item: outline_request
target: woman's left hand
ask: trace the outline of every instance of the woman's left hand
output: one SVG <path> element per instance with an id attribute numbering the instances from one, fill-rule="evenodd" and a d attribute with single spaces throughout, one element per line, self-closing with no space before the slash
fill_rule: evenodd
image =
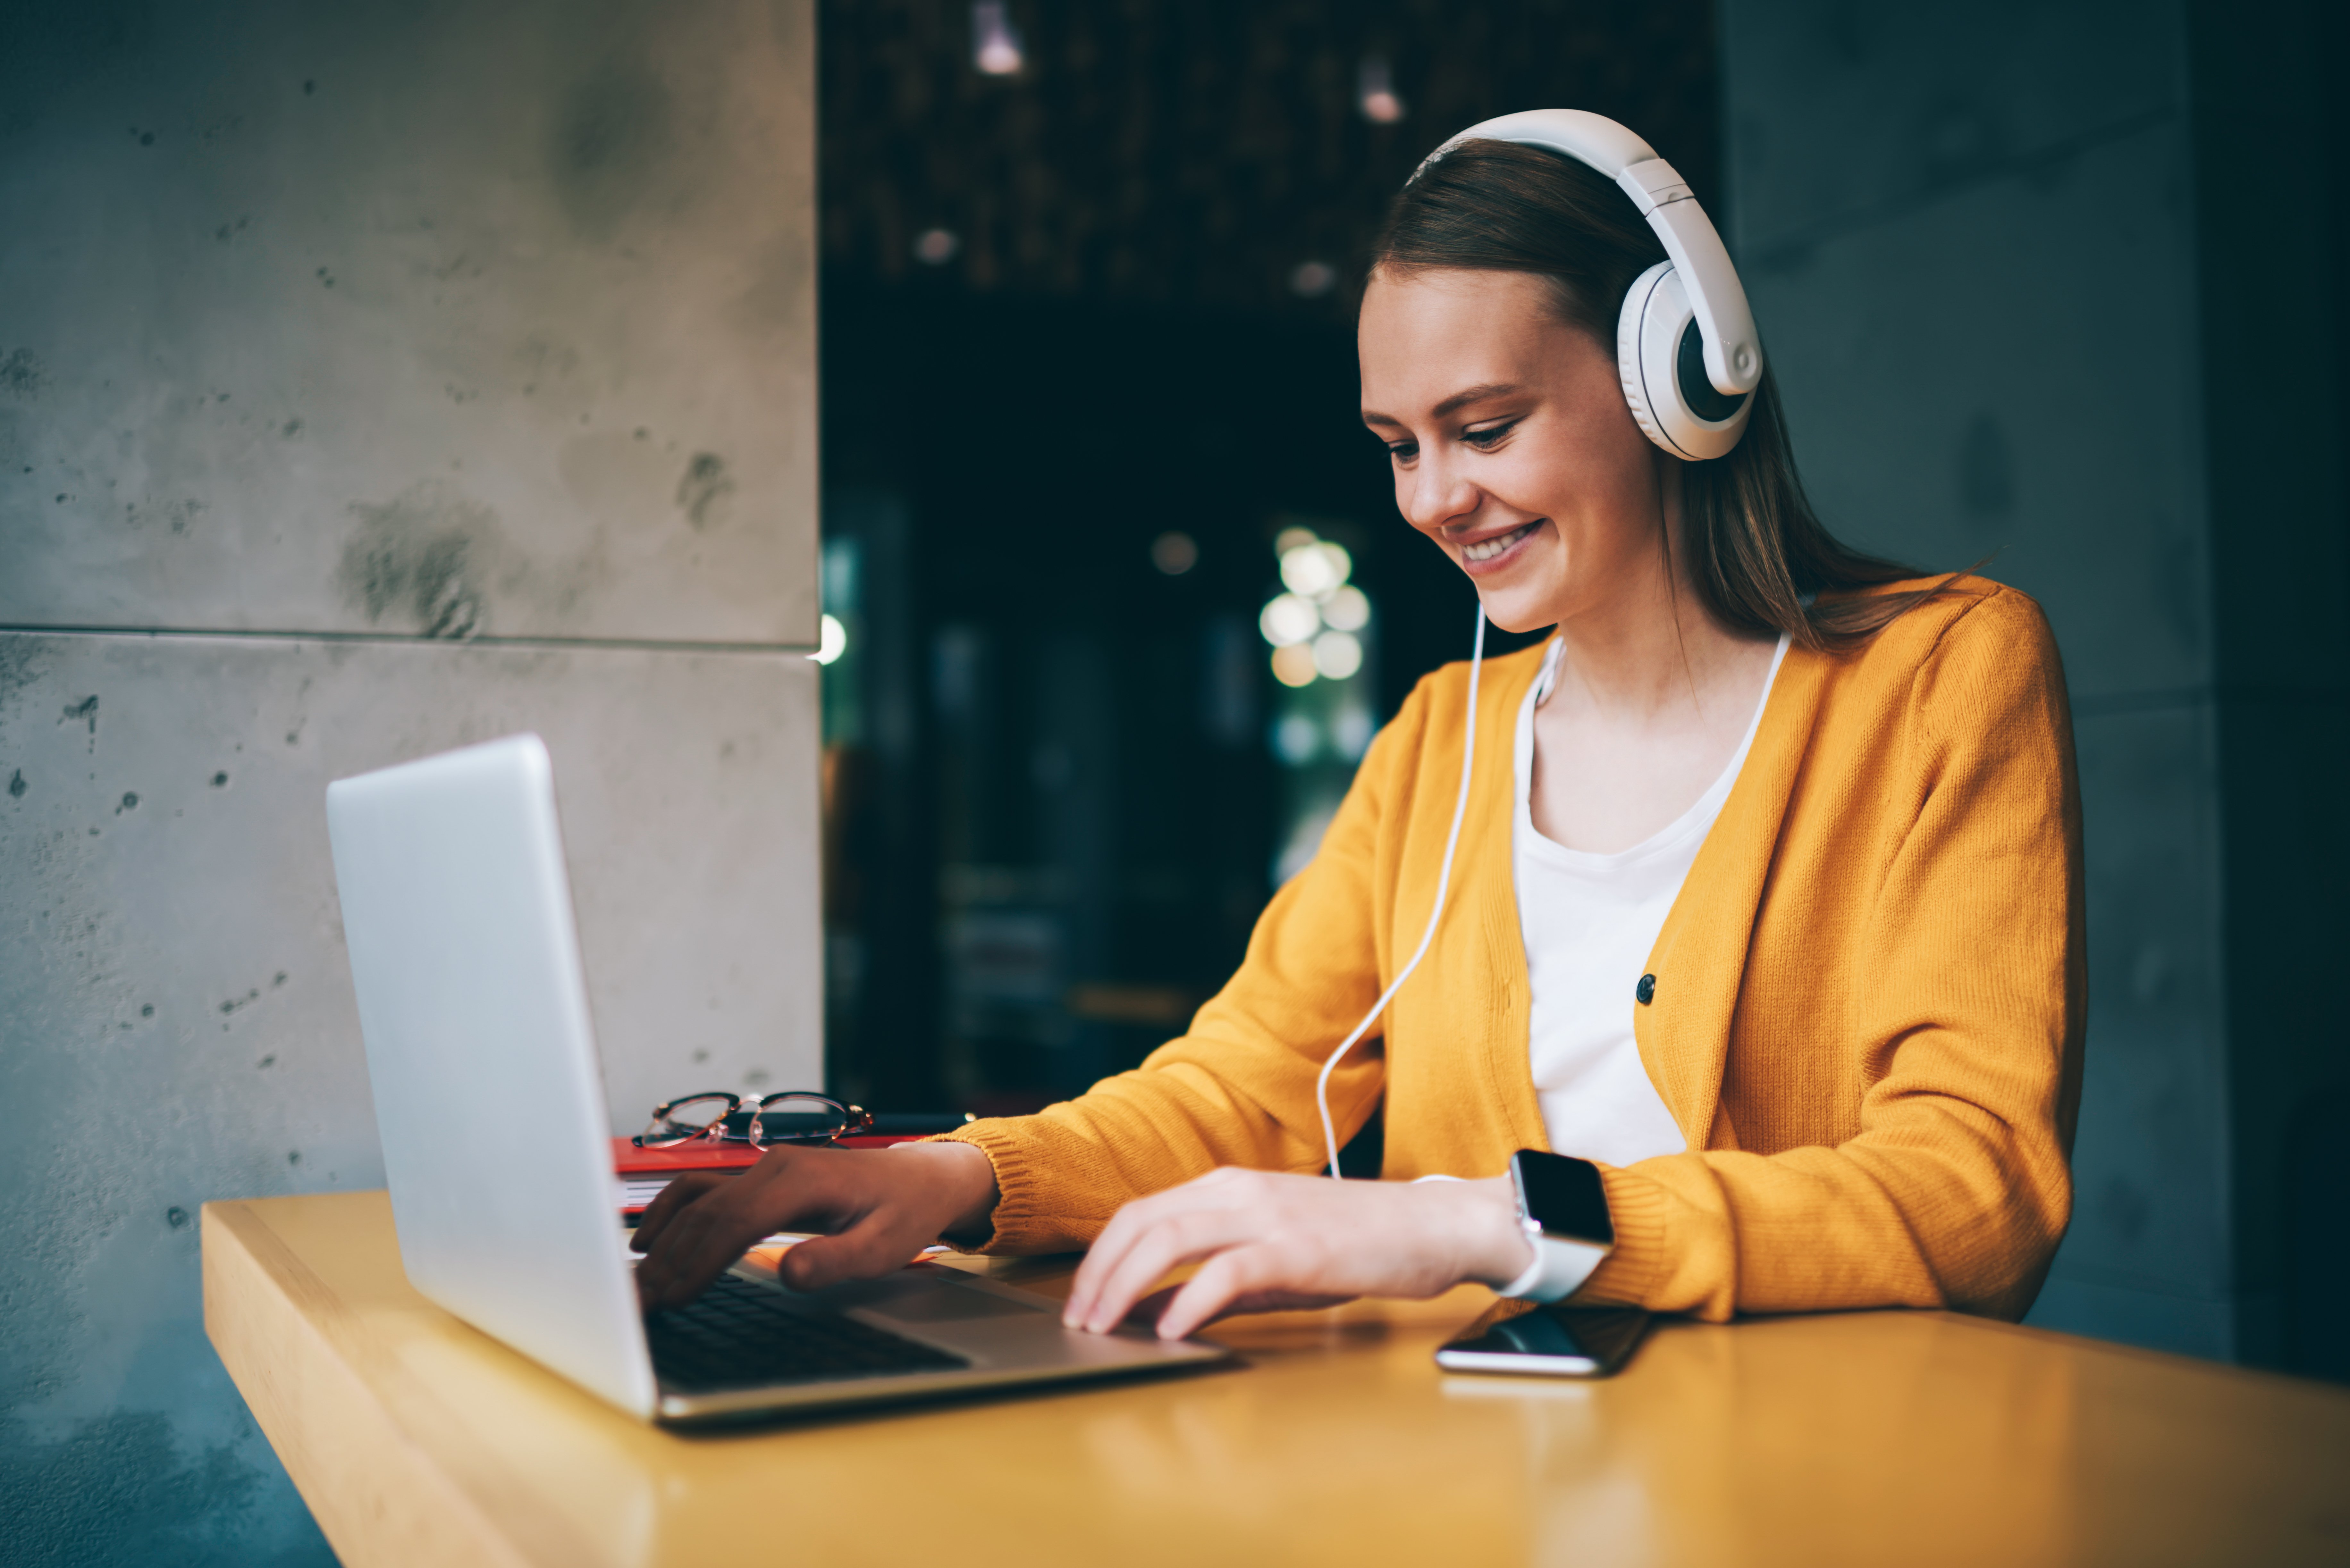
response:
<path id="1" fill-rule="evenodd" d="M 1411 1183 L 1350 1180 L 1226 1168 L 1123 1207 L 1097 1239 L 1077 1273 L 1063 1318 L 1068 1326 L 1104 1334 L 1118 1325 L 1168 1270 L 1194 1262 L 1202 1265 L 1168 1301 L 1156 1324 L 1160 1338 L 1180 1339 L 1226 1313 L 1322 1307 L 1366 1294 L 1426 1299 L 1469 1279 L 1503 1284 L 1521 1272 L 1533 1254 L 1517 1220 L 1506 1179 Z"/>

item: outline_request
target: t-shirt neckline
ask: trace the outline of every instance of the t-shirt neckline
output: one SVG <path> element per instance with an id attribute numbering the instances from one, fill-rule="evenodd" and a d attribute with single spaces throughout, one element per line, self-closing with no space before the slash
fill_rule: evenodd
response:
<path id="1" fill-rule="evenodd" d="M 1691 834 L 1707 831 L 1727 799 L 1755 738 L 1791 640 L 1783 633 L 1774 649 L 1770 668 L 1742 740 L 1719 775 L 1687 810 L 1648 838 L 1620 850 L 1606 852 L 1576 850 L 1546 837 L 1531 822 L 1530 796 L 1534 746 L 1532 724 L 1535 709 L 1554 686 L 1563 659 L 1564 639 L 1555 637 L 1547 647 L 1538 676 L 1522 703 L 1515 750 L 1514 818 L 1522 846 L 1558 865 L 1594 872 L 1617 869 L 1680 846 Z"/>

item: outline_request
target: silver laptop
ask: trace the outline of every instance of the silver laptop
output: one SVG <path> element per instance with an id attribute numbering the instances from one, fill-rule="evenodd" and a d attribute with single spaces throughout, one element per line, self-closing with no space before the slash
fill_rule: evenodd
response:
<path id="1" fill-rule="evenodd" d="M 917 1264 L 881 1279 L 802 1294 L 730 1272 L 692 1307 L 645 1315 L 639 1307 L 615 1199 L 610 1133 L 579 957 L 547 750 L 525 733 L 331 784 L 327 806 L 343 919 L 402 1262 L 414 1286 L 444 1308 L 639 1418 L 683 1426 L 775 1412 L 1173 1369 L 1224 1357 L 1215 1346 L 1163 1343 L 1138 1329 L 1103 1336 L 1064 1330 L 1057 1303 L 936 1264 Z"/>

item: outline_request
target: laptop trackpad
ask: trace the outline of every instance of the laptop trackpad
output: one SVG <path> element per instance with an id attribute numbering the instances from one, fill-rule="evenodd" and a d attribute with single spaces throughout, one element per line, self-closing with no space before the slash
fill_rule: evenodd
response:
<path id="1" fill-rule="evenodd" d="M 1024 1303 L 940 1279 L 902 1274 L 833 1287 L 819 1293 L 827 1306 L 865 1309 L 904 1323 L 946 1323 L 1024 1314 L 1034 1316 L 1040 1310 Z"/>

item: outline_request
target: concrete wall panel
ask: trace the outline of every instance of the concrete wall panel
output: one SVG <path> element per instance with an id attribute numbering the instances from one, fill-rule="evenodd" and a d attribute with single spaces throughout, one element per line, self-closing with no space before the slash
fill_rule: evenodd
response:
<path id="1" fill-rule="evenodd" d="M 1932 569 L 1961 567 L 1991 555 L 1989 575 L 2030 591 L 2049 610 L 2076 695 L 2177 691 L 2208 682 L 2212 654 L 2203 528 L 2190 222 L 2181 130 L 2166 121 L 2052 166 L 1988 181 L 1859 230 L 1764 253 L 1743 269 L 1788 406 L 1798 458 L 1822 514 L 1844 538 Z"/>
<path id="2" fill-rule="evenodd" d="M 331 777 L 526 728 L 542 733 L 553 753 L 590 991 L 616 1130 L 633 1130 L 654 1098 L 695 1087 L 800 1086 L 820 1083 L 815 667 L 798 655 L 5 633 L 0 641 L 0 1079 L 13 1129 L 0 1147 L 0 1206 L 12 1247 L 0 1308 L 0 1395 L 25 1441 L 88 1441 L 148 1412 L 170 1412 L 166 1458 L 220 1452 L 224 1486 L 261 1487 L 274 1474 L 201 1336 L 192 1216 L 205 1199 L 380 1185 L 382 1174 L 329 864 L 322 793 Z"/>
<path id="3" fill-rule="evenodd" d="M 660 639 L 814 645 L 816 616 L 813 5 L 704 1 L 652 7 L 540 0 L 492 6 L 257 3 L 149 5 L 27 6 L 1 25 L 0 201 L 11 231 L 0 253 L 0 625 Z"/>
<path id="4" fill-rule="evenodd" d="M 1846 0 L 1742 0 L 1721 7 L 1726 117 L 1731 127 L 1732 202 L 1740 243 L 1751 255 L 1794 239 L 1865 223 L 1989 173 L 2060 161 L 2081 145 L 2171 112 L 2180 88 L 2175 39 L 2145 7 L 2124 0 L 2009 1 L 1965 5 L 1856 5 Z"/>
<path id="5" fill-rule="evenodd" d="M 1831 527 L 1853 541 L 1932 568 L 1991 558 L 1987 573 L 2034 594 L 2051 615 L 2075 703 L 2084 801 L 2090 940 L 2089 1028 L 2074 1220 L 2033 1321 L 2197 1354 L 2241 1354 L 2240 1231 L 2232 1216 L 2230 929 L 2220 621 L 2215 587 L 2201 223 L 2184 10 L 2079 0 L 2056 5 L 1856 8 L 1813 0 L 1736 0 L 1721 10 L 1736 248 L 1785 398 L 1803 472 Z"/>
<path id="6" fill-rule="evenodd" d="M 819 1081 L 816 670 L 795 653 L 816 639 L 813 1 L 359 0 L 21 0 L 0 10 L 0 1080 L 16 1120 L 0 1158 L 12 1252 L 0 1270 L 0 1490 L 11 1498 L 0 1559 L 63 1563 L 323 1563 L 330 1554 L 202 1336 L 193 1213 L 209 1198 L 378 1184 L 380 1169 L 329 869 L 321 792 L 331 776 L 528 727 L 555 753 L 584 950 L 616 1127 L 632 1128 L 657 1097 L 698 1086 L 796 1086 Z"/>
<path id="7" fill-rule="evenodd" d="M 2075 1203 L 2073 1223 L 2033 1322 L 2106 1335 L 2121 1325 L 2137 1335 L 2160 1328 L 2172 1347 L 2214 1356 L 2230 1352 L 2227 1130 L 2213 1110 L 2226 1099 L 2225 1062 L 2210 1048 L 2226 1026 L 2218 909 L 2221 844 L 2216 798 L 2216 734 L 2209 703 L 2189 706 L 2082 712 L 2076 722 L 2087 838 L 2091 1003 L 2084 1100 L 2074 1154 Z"/>

